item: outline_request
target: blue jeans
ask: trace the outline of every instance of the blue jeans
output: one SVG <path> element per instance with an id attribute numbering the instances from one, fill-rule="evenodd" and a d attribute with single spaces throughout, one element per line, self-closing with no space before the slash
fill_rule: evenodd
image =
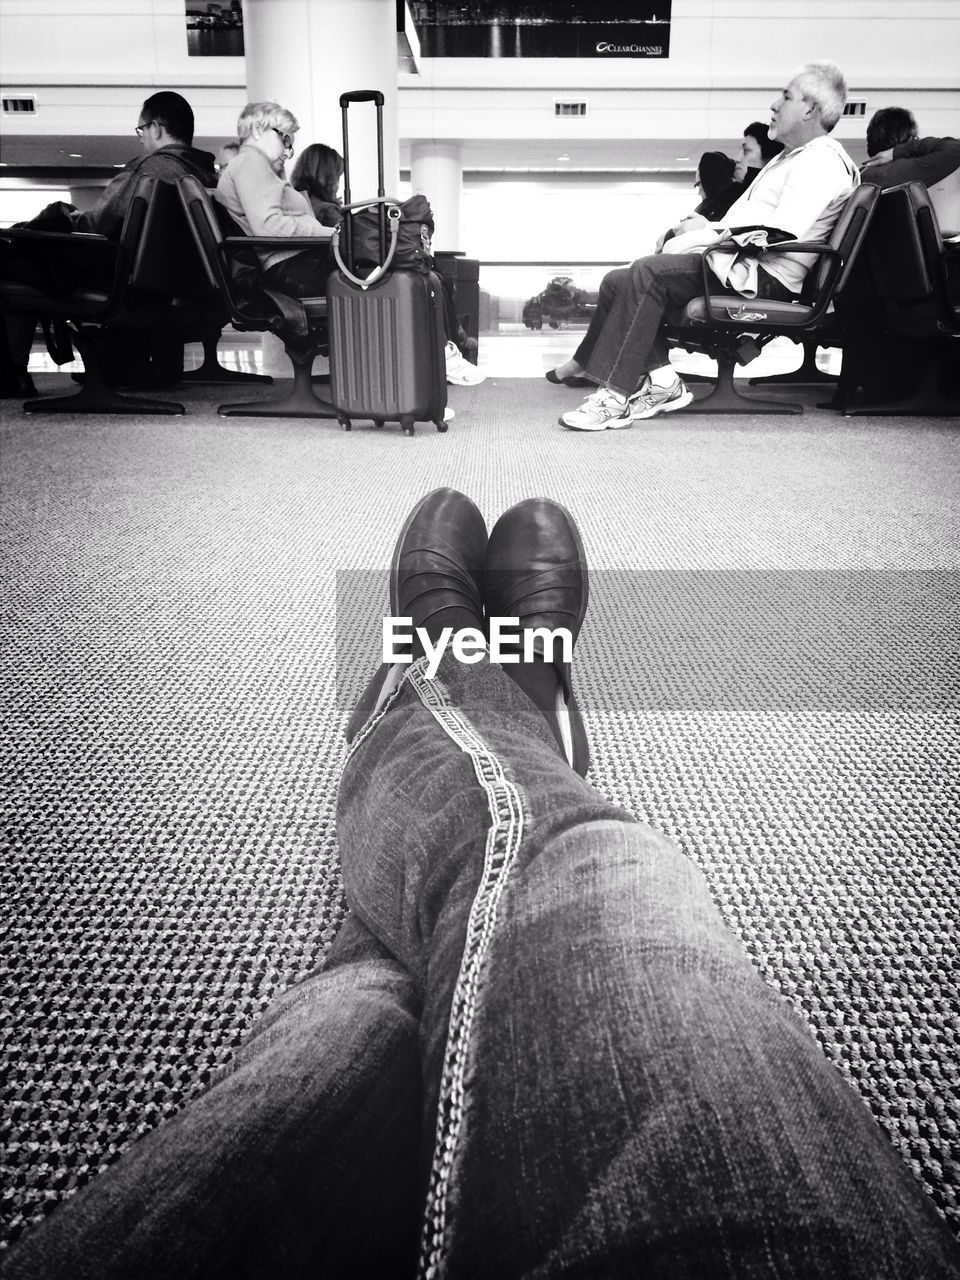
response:
<path id="1" fill-rule="evenodd" d="M 13 1252 L 10 1277 L 257 1277 L 267 1280 L 336 1276 L 521 1277 L 824 1278 L 957 1277 L 960 1252 L 929 1200 L 857 1096 L 822 1055 L 809 1029 L 757 973 L 718 915 L 700 874 L 670 841 L 609 804 L 561 760 L 546 721 L 500 667 L 444 661 L 434 682 L 417 662 L 352 745 L 339 792 L 338 827 L 350 914 L 321 972 L 286 992 L 238 1056 L 231 1072 L 59 1210 Z"/>
<path id="2" fill-rule="evenodd" d="M 669 363 L 668 347 L 663 332 L 664 323 L 678 321 L 684 305 L 703 294 L 702 257 L 698 254 L 658 254 L 640 258 L 628 266 L 607 272 L 601 283 L 596 310 L 574 357 L 590 379 L 627 397 L 637 390 L 649 371 Z M 757 296 L 788 300 L 795 296 L 774 277 L 760 269 Z M 710 294 L 729 294 L 733 292 L 710 273 Z"/>

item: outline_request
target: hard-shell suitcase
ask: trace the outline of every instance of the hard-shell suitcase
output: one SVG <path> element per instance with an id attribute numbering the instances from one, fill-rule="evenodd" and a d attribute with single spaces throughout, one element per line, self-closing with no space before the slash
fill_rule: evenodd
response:
<path id="1" fill-rule="evenodd" d="M 444 324 L 441 284 L 436 274 L 405 270 L 390 271 L 387 246 L 387 206 L 383 178 L 382 119 L 383 95 L 377 91 L 357 91 L 340 95 L 343 122 L 344 208 L 351 208 L 347 114 L 350 102 L 373 101 L 377 108 L 378 198 L 365 204 L 379 204 L 382 260 L 387 268 L 362 279 L 352 269 L 332 272 L 327 286 L 331 398 L 342 426 L 349 431 L 354 417 L 372 419 L 377 425 L 398 420 L 406 434 L 413 435 L 416 421 L 433 421 L 438 431 L 445 431 L 446 385 Z M 347 264 L 352 268 L 349 211 L 345 214 L 343 242 Z"/>

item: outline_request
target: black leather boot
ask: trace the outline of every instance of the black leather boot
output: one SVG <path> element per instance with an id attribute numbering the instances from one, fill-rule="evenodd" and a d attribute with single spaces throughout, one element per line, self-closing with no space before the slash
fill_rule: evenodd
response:
<path id="1" fill-rule="evenodd" d="M 534 628 L 567 629 L 573 646 L 583 624 L 589 596 L 587 563 L 582 541 L 574 519 L 564 507 L 546 498 L 534 498 L 521 502 L 502 515 L 490 533 L 484 573 L 484 598 L 488 617 L 518 617 L 520 632 Z M 504 665 L 504 670 L 527 693 L 545 716 L 567 761 L 581 776 L 586 774 L 590 762 L 585 727 L 571 687 L 571 662 L 557 659 L 549 663 L 543 655 L 543 643 L 536 643 L 538 655 L 532 662 Z"/>
<path id="2" fill-rule="evenodd" d="M 483 580 L 487 533 L 483 515 L 470 499 L 454 489 L 442 488 L 429 493 L 416 504 L 405 522 L 394 549 L 390 574 L 390 616 L 410 618 L 414 637 L 411 649 L 412 658 L 423 656 L 424 649 L 416 638 L 416 629 L 421 627 L 434 642 L 446 626 L 455 632 L 469 627 L 484 631 Z M 385 663 L 375 674 L 351 716 L 346 729 L 346 739 L 350 743 L 382 700 L 393 668 Z"/>

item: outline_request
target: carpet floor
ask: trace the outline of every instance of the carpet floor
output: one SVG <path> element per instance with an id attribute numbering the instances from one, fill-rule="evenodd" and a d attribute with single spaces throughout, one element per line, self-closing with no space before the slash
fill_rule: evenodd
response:
<path id="1" fill-rule="evenodd" d="M 555 418 L 578 394 L 537 380 L 490 379 L 479 388 L 450 389 L 456 417 L 445 436 L 421 425 L 413 438 L 359 423 L 349 436 L 329 422 L 218 418 L 219 390 L 191 388 L 185 417 L 27 416 L 5 404 L 0 461 L 3 540 L 3 813 L 0 1068 L 3 1080 L 1 1242 L 6 1245 L 207 1083 L 275 993 L 317 967 L 344 912 L 333 816 L 345 713 L 377 659 L 390 551 L 406 511 L 429 489 L 449 484 L 473 496 L 490 522 L 519 498 L 545 493 L 570 507 L 580 523 L 592 571 L 592 605 L 575 666 L 599 790 L 674 838 L 704 871 L 719 906 L 765 978 L 799 1008 L 827 1055 L 854 1084 L 943 1214 L 960 1235 L 960 893 L 960 435 L 958 419 L 845 419 L 809 406 L 803 417 L 664 417 L 630 430 L 589 435 L 560 431 Z M 63 374 L 39 376 L 41 391 L 61 386 Z"/>

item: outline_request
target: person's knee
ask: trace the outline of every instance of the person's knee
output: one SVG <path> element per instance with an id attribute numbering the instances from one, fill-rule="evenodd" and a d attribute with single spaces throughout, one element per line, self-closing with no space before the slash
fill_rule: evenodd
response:
<path id="1" fill-rule="evenodd" d="M 600 284 L 599 297 L 604 299 L 611 298 L 618 294 L 629 274 L 628 268 L 615 268 L 605 274 Z"/>
<path id="2" fill-rule="evenodd" d="M 644 288 L 648 288 L 651 284 L 657 280 L 664 265 L 663 255 L 650 255 L 635 260 L 628 269 L 630 276 Z"/>
<path id="3" fill-rule="evenodd" d="M 701 871 L 670 839 L 643 823 L 605 819 L 583 822 L 552 838 L 524 871 L 528 902 L 540 899 L 532 880 L 539 880 L 566 935 L 582 928 L 584 940 L 621 944 L 631 953 L 658 954 L 671 965 L 681 956 L 684 966 L 706 966 L 709 970 L 739 971 L 746 965 L 743 950 L 723 922 Z"/>

